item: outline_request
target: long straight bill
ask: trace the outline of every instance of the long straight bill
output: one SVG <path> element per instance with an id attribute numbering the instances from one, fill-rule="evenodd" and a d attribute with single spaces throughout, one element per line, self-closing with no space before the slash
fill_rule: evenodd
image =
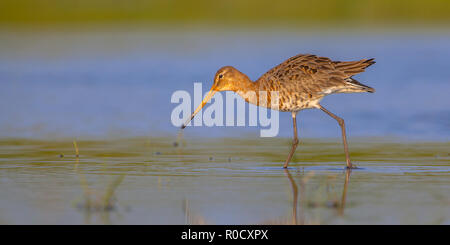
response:
<path id="1" fill-rule="evenodd" d="M 181 129 L 184 129 L 195 116 L 205 105 L 214 95 L 217 91 L 216 89 L 215 91 L 215 86 L 213 86 L 209 92 L 203 100 L 202 102 L 192 114 L 190 118 L 181 126 Z"/>

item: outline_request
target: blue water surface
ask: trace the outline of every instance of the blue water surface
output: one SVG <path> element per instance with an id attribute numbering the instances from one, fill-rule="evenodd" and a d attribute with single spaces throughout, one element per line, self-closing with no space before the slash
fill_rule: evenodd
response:
<path id="1" fill-rule="evenodd" d="M 171 122 L 171 112 L 176 105 L 170 102 L 171 95 L 177 90 L 185 90 L 193 94 L 193 82 L 203 82 L 203 93 L 210 88 L 216 70 L 222 66 L 233 65 L 254 80 L 272 67 L 299 53 L 310 53 L 329 57 L 335 60 L 354 60 L 374 57 L 378 62 L 354 78 L 376 89 L 375 94 L 343 94 L 327 96 L 321 103 L 324 107 L 345 119 L 349 137 L 356 136 L 402 137 L 416 139 L 449 141 L 450 137 L 450 64 L 450 36 L 444 32 L 419 33 L 365 32 L 304 32 L 297 30 L 265 31 L 235 31 L 136 29 L 110 28 L 97 30 L 55 31 L 24 31 L 4 30 L 0 32 L 0 137 L 89 137 L 175 135 L 178 130 Z M 319 110 L 306 110 L 299 113 L 298 118 L 300 137 L 340 137 L 340 131 L 336 122 Z M 187 135 L 211 137 L 259 135 L 259 127 L 204 127 L 188 127 Z M 290 113 L 280 113 L 280 136 L 289 137 L 293 134 Z"/>

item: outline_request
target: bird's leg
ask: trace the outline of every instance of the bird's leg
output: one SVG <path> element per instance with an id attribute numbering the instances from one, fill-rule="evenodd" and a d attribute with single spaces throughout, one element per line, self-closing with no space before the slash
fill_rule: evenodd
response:
<path id="1" fill-rule="evenodd" d="M 292 112 L 293 123 L 294 133 L 294 137 L 291 150 L 285 163 L 283 167 L 283 168 L 287 168 L 288 165 L 297 147 L 299 141 L 298 140 L 297 131 L 296 114 L 298 112 Z"/>
<path id="2" fill-rule="evenodd" d="M 326 113 L 330 116 L 334 118 L 339 124 L 341 128 L 342 133 L 342 137 L 344 148 L 345 153 L 346 157 L 346 163 L 347 163 L 346 167 L 349 169 L 352 169 L 357 167 L 351 163 L 349 155 L 347 141 L 346 137 L 345 124 L 343 119 L 335 115 L 320 105 L 319 104 L 320 109 Z"/>

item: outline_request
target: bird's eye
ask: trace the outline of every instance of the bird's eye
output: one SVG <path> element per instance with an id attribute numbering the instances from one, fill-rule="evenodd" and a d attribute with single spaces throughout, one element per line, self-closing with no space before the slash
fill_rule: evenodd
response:
<path id="1" fill-rule="evenodd" d="M 220 74 L 219 77 L 219 79 L 223 78 L 223 74 Z"/>

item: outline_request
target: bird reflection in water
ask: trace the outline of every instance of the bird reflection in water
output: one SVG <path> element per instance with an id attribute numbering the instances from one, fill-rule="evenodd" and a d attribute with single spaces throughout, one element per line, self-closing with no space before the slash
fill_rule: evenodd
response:
<path id="1" fill-rule="evenodd" d="M 292 215 L 266 220 L 262 222 L 257 222 L 257 224 L 282 225 L 308 225 L 321 224 L 320 220 L 307 218 L 305 214 L 306 209 L 312 209 L 322 207 L 330 208 L 336 211 L 336 213 L 333 217 L 338 217 L 343 216 L 346 202 L 347 192 L 350 176 L 352 169 L 345 169 L 345 177 L 342 194 L 340 201 L 335 200 L 333 201 L 327 201 L 324 203 L 309 201 L 307 203 L 306 186 L 311 178 L 315 176 L 315 172 L 311 171 L 304 175 L 299 182 L 299 187 L 297 184 L 292 175 L 288 169 L 284 169 L 285 175 L 289 181 L 292 193 Z M 184 198 L 183 205 L 183 210 L 185 217 L 185 225 L 200 225 L 209 224 L 206 219 L 206 218 L 199 214 L 192 212 L 188 200 Z M 301 198 L 299 203 L 299 193 Z M 335 176 L 330 176 L 334 179 Z"/>
<path id="2" fill-rule="evenodd" d="M 285 168 L 284 172 L 290 183 L 291 188 L 292 192 L 292 213 L 291 217 L 283 217 L 267 220 L 260 224 L 285 225 L 306 225 L 321 224 L 320 220 L 310 219 L 305 216 L 305 211 L 307 208 L 310 209 L 321 207 L 335 209 L 338 216 L 343 216 L 345 207 L 348 185 L 350 179 L 351 169 L 345 169 L 345 179 L 342 194 L 340 201 L 327 201 L 324 203 L 309 201 L 307 202 L 306 190 L 306 186 L 310 179 L 315 175 L 314 171 L 309 172 L 304 176 L 303 176 L 299 182 L 299 187 L 297 184 L 289 170 Z M 299 192 L 301 198 L 299 203 L 298 201 L 299 197 Z"/>

